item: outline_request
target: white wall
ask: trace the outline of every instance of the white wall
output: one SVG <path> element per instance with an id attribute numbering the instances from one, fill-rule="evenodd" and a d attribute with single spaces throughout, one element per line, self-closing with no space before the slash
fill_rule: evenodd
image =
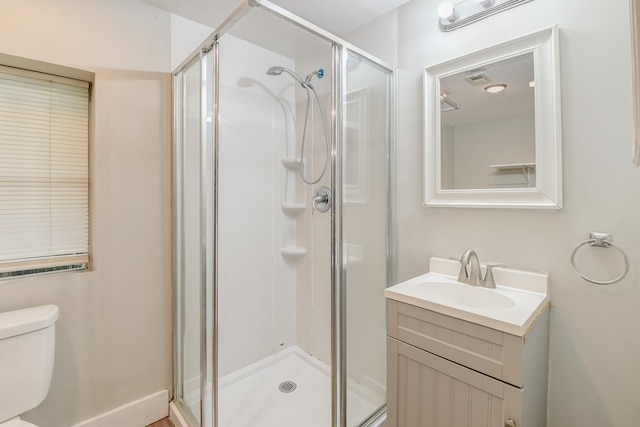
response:
<path id="1" fill-rule="evenodd" d="M 453 164 L 454 182 L 453 187 L 446 187 L 443 179 L 443 188 L 474 189 L 517 187 L 528 187 L 527 178 L 522 170 L 502 171 L 498 172 L 489 165 L 535 162 L 535 124 L 533 114 L 516 116 L 503 118 L 486 122 L 454 126 L 453 131 L 453 141 L 454 159 Z M 450 172 L 445 170 L 443 175 Z M 443 142 L 445 133 L 443 129 Z"/>
<path id="2" fill-rule="evenodd" d="M 638 279 L 640 201 L 637 196 L 640 183 L 640 169 L 632 166 L 630 157 L 632 138 L 630 33 L 628 3 L 623 1 L 603 3 L 592 0 L 536 0 L 451 33 L 440 33 L 437 28 L 437 0 L 414 0 L 398 10 L 399 87 L 398 142 L 399 281 L 426 272 L 429 256 L 459 256 L 467 248 L 476 249 L 482 261 L 500 261 L 517 268 L 550 272 L 552 309 L 550 340 L 549 427 L 616 427 L 637 425 L 640 418 L 640 341 L 636 330 L 640 320 L 640 289 Z M 564 209 L 559 212 L 431 208 L 422 207 L 422 71 L 423 67 L 554 24 L 560 26 L 564 174 Z M 607 287 L 596 287 L 579 278 L 572 270 L 569 259 L 573 246 L 587 238 L 590 231 L 612 232 L 615 243 L 625 249 L 633 264 L 629 275 L 621 283 Z M 605 264 L 597 273 L 616 275 Z"/>
<path id="3" fill-rule="evenodd" d="M 307 211 L 298 218 L 298 234 L 301 242 L 309 250 L 307 255 L 299 265 L 298 276 L 298 344 L 306 351 L 329 366 L 331 362 L 331 311 L 332 307 L 331 292 L 331 217 L 329 212 L 322 213 L 312 208 L 312 199 L 316 190 L 322 186 L 331 186 L 331 163 L 328 164 L 325 174 L 319 182 L 313 185 L 305 184 Z M 306 177 L 308 181 L 318 179 L 326 160 L 326 149 L 321 114 L 314 96 L 311 92 L 311 105 L 305 147 L 305 156 L 307 163 Z M 326 71 L 322 79 L 313 78 L 313 84 L 325 111 L 327 130 L 330 139 L 331 83 L 331 55 L 330 46 L 327 42 L 326 47 L 310 53 L 305 57 L 296 59 L 296 68 L 303 76 L 321 67 Z M 301 150 L 301 138 L 306 108 L 306 92 L 299 89 L 297 101 L 296 132 L 296 146 L 299 157 Z"/>
<path id="4" fill-rule="evenodd" d="M 66 427 L 134 400 L 171 387 L 171 252 L 170 81 L 167 74 L 169 70 L 169 15 L 138 1 L 124 0 L 101 1 L 97 0 L 33 0 L 26 2 L 4 2 L 0 22 L 0 52 L 92 71 L 96 74 L 92 102 L 94 110 L 91 180 L 92 190 L 92 254 L 94 266 L 92 271 L 13 280 L 0 282 L 0 311 L 51 303 L 59 305 L 60 317 L 56 325 L 56 359 L 50 394 L 41 406 L 23 417 L 41 426 Z"/>
<path id="5" fill-rule="evenodd" d="M 384 61 L 391 67 L 395 67 L 397 63 L 398 43 L 398 30 L 397 26 L 398 20 L 398 10 L 392 10 L 386 14 L 367 24 L 350 32 L 342 37 L 349 42 Z"/>
<path id="6" fill-rule="evenodd" d="M 220 374 L 224 375 L 277 352 L 281 343 L 285 347 L 295 344 L 296 308 L 296 265 L 285 262 L 280 253 L 281 247 L 294 245 L 295 229 L 286 233 L 289 224 L 281 207 L 283 165 L 280 160 L 286 156 L 288 138 L 295 139 L 291 104 L 293 100 L 293 81 L 286 75 L 276 77 L 265 74 L 268 68 L 277 64 L 293 69 L 293 60 L 230 35 L 224 35 L 220 40 L 220 118 L 218 238 L 219 352 Z"/>

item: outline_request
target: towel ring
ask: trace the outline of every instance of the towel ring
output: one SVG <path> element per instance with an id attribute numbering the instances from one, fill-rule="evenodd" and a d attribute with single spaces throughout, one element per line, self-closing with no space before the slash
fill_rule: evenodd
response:
<path id="1" fill-rule="evenodd" d="M 581 278 L 591 283 L 599 285 L 608 285 L 616 283 L 623 279 L 628 273 L 630 268 L 630 264 L 628 256 L 622 249 L 611 242 L 611 234 L 605 233 L 598 233 L 592 232 L 589 239 L 578 244 L 571 253 L 571 263 L 574 270 Z M 608 248 L 611 247 L 617 250 L 622 255 L 625 264 L 625 268 L 622 274 L 614 279 L 606 281 L 599 281 L 587 277 L 578 270 L 575 261 L 575 256 L 580 248 L 588 244 L 592 246 Z"/>

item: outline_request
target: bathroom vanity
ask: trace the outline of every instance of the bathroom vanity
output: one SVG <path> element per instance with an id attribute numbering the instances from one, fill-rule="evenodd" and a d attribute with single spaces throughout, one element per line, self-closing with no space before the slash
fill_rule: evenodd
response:
<path id="1" fill-rule="evenodd" d="M 384 291 L 387 298 L 387 427 L 442 427 L 446 426 L 501 427 L 545 427 L 546 422 L 549 302 L 547 275 L 507 269 L 495 269 L 497 289 L 480 289 L 455 281 L 455 270 L 460 264 L 455 261 L 431 258 L 429 273 L 394 286 Z M 505 282 L 516 286 L 503 286 Z"/>

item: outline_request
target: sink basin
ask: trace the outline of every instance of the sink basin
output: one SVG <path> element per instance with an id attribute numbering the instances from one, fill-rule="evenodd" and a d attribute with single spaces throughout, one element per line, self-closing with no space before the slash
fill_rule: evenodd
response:
<path id="1" fill-rule="evenodd" d="M 491 289 L 483 288 L 452 282 L 422 282 L 415 285 L 417 293 L 420 297 L 427 298 L 435 302 L 464 307 L 486 309 L 508 309 L 515 306 L 515 301 L 507 296 L 499 293 Z"/>
<path id="2" fill-rule="evenodd" d="M 494 275 L 497 285 L 495 290 L 461 283 L 456 280 L 460 267 L 460 262 L 441 258 L 430 258 L 430 272 L 412 278 L 388 288 L 384 292 L 387 299 L 419 307 L 438 313 L 485 326 L 517 336 L 524 336 L 542 312 L 549 307 L 548 286 L 548 274 L 501 268 L 494 269 Z"/>

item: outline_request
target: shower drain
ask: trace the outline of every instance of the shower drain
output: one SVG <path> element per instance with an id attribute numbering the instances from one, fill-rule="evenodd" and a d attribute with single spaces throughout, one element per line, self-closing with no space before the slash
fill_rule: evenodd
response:
<path id="1" fill-rule="evenodd" d="M 297 387 L 296 383 L 292 381 L 284 381 L 278 387 L 280 392 L 286 393 L 290 393 L 294 391 Z"/>

